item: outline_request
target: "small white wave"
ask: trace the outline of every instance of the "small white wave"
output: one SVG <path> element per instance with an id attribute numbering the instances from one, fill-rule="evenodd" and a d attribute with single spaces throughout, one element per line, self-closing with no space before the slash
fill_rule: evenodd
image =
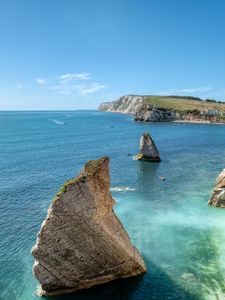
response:
<path id="1" fill-rule="evenodd" d="M 51 119 L 48 120 L 58 125 L 63 125 L 66 124 L 62 121 Z"/>
<path id="2" fill-rule="evenodd" d="M 118 187 L 112 187 L 109 189 L 113 192 L 116 192 L 114 191 L 119 192 L 123 192 L 134 191 L 137 189 L 133 188 L 120 186 L 116 186 Z"/>

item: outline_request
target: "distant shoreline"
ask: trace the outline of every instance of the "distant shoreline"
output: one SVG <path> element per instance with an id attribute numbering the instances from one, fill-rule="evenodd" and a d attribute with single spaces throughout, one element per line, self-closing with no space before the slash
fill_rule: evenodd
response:
<path id="1" fill-rule="evenodd" d="M 211 122 L 208 120 L 194 120 L 196 121 L 192 120 L 193 121 L 185 120 L 175 120 L 170 122 L 174 123 L 178 123 L 191 124 L 206 124 L 215 125 L 213 124 L 218 125 L 225 125 L 225 122 Z"/>
<path id="2" fill-rule="evenodd" d="M 144 124 L 149 123 L 153 124 L 156 123 L 165 123 L 169 124 L 173 123 L 180 124 L 196 124 L 203 125 L 201 124 L 214 125 L 225 125 L 225 122 L 218 122 L 202 121 L 196 121 L 180 120 L 176 120 L 172 121 L 134 121 L 137 123 L 146 123 Z"/>

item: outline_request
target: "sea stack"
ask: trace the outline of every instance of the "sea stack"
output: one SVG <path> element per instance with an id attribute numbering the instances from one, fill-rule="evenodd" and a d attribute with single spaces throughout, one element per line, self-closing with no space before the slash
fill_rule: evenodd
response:
<path id="1" fill-rule="evenodd" d="M 139 160 L 141 160 L 153 162 L 160 162 L 161 160 L 159 154 L 159 152 L 154 142 L 150 136 L 149 133 L 144 133 L 141 138 L 140 141 L 140 152 L 134 158 L 134 159 Z"/>
<path id="2" fill-rule="evenodd" d="M 74 292 L 78 290 L 105 283 L 120 278 L 124 278 L 137 275 L 145 272 L 146 268 L 143 260 L 136 248 L 132 245 L 128 235 L 113 210 L 115 202 L 110 193 L 109 160 L 106 156 L 98 160 L 88 161 L 78 177 L 66 182 L 53 200 L 49 208 L 47 216 L 43 223 L 39 232 L 35 246 L 32 249 L 32 253 L 35 258 L 33 270 L 35 276 L 41 284 L 37 294 L 43 296 L 48 296 Z"/>
<path id="3" fill-rule="evenodd" d="M 225 208 L 225 169 L 223 169 L 223 170 L 219 175 L 216 181 L 214 188 L 213 193 L 208 203 L 213 206 L 218 207 Z"/>

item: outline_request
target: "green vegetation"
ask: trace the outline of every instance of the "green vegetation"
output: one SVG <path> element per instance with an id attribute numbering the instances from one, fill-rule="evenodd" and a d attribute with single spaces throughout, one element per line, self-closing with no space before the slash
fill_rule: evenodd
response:
<path id="1" fill-rule="evenodd" d="M 85 178 L 86 176 L 94 174 L 100 167 L 102 162 L 109 159 L 107 157 L 103 157 L 97 160 L 91 160 L 86 163 L 84 168 L 77 177 L 67 180 L 59 190 L 51 201 L 53 202 L 62 194 L 66 192 L 68 187 L 73 185 L 77 183 L 78 182 L 82 182 Z"/>
<path id="2" fill-rule="evenodd" d="M 102 162 L 108 159 L 107 157 L 103 157 L 97 160 L 91 160 L 87 162 L 85 166 L 84 171 L 87 174 L 92 174 L 96 172 L 99 168 L 100 167 Z"/>
<path id="3" fill-rule="evenodd" d="M 143 157 L 143 155 L 144 154 L 140 153 L 134 156 L 135 161 L 136 160 L 141 160 Z"/>
<path id="4" fill-rule="evenodd" d="M 150 104 L 159 106 L 159 107 L 172 109 L 179 112 L 184 112 L 197 110 L 201 112 L 206 110 L 209 109 L 216 109 L 222 112 L 225 112 L 225 103 L 221 102 L 217 102 L 214 100 L 206 99 L 209 101 L 204 101 L 201 99 L 196 97 L 172 96 L 146 96 L 145 99 L 146 104 Z"/>

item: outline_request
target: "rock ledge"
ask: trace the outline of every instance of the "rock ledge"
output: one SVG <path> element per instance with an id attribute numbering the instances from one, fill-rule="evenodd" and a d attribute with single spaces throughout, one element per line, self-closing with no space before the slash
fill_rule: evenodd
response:
<path id="1" fill-rule="evenodd" d="M 219 175 L 216 181 L 214 188 L 213 193 L 210 199 L 209 200 L 208 204 L 216 207 L 225 208 L 225 168 Z"/>

